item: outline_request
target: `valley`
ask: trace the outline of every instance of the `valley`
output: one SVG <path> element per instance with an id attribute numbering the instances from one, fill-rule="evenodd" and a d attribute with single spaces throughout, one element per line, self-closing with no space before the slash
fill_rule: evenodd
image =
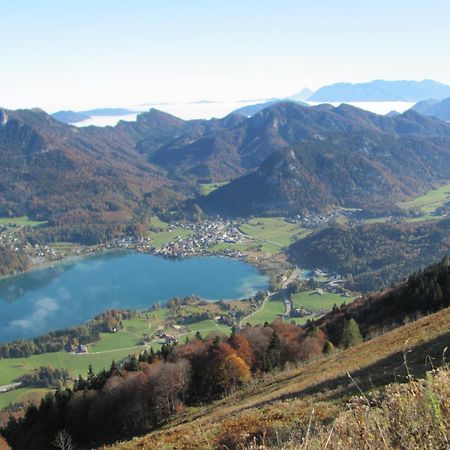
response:
<path id="1" fill-rule="evenodd" d="M 0 132 L 0 158 L 8 168 L 0 178 L 0 248 L 1 268 L 0 293 L 3 322 L 0 367 L 0 417 L 22 413 L 25 407 L 66 386 L 76 393 L 86 378 L 90 382 L 118 371 L 136 370 L 139 362 L 169 364 L 173 349 L 226 344 L 236 331 L 259 336 L 265 346 L 280 332 L 283 357 L 296 365 L 339 345 L 343 317 L 354 315 L 366 341 L 377 335 L 381 327 L 399 326 L 372 312 L 379 322 L 365 324 L 366 311 L 359 306 L 380 297 L 370 291 L 397 289 L 411 273 L 445 257 L 450 251 L 449 203 L 450 125 L 411 111 L 391 117 L 380 116 L 347 105 L 306 107 L 293 102 L 272 104 L 249 117 L 232 114 L 221 119 L 186 121 L 156 110 L 140 114 L 135 122 L 119 122 L 115 127 L 76 128 L 56 122 L 42 111 L 4 111 Z M 244 360 L 254 375 L 285 365 L 264 357 L 259 368 Z M 415 320 L 415 313 L 401 314 L 399 320 Z M 68 371 L 69 381 L 57 378 L 62 370 Z M 301 347 L 289 340 L 298 335 Z M 15 154 L 17 142 L 25 142 Z M 256 353 L 262 343 L 254 343 Z"/>

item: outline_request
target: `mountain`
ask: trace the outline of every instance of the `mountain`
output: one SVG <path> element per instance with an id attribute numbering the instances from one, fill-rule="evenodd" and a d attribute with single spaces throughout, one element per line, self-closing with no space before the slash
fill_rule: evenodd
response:
<path id="1" fill-rule="evenodd" d="M 272 100 L 242 107 L 235 110 L 231 113 L 241 115 L 245 117 L 249 117 L 270 106 L 274 105 L 278 103 L 283 103 L 291 101 L 307 107 L 309 105 L 301 101 L 277 99 L 272 99 Z"/>
<path id="2" fill-rule="evenodd" d="M 305 108 L 284 104 L 271 107 L 259 113 L 245 123 L 247 129 L 255 122 L 265 124 L 258 143 L 265 137 L 264 153 L 256 146 L 257 153 L 250 161 L 255 161 L 264 154 L 269 155 L 257 170 L 234 180 L 197 201 L 206 212 L 235 216 L 262 215 L 288 215 L 308 211 L 320 212 L 339 207 L 393 209 L 396 201 L 408 198 L 431 189 L 435 183 L 447 180 L 450 172 L 450 126 L 440 121 L 422 116 L 411 111 L 392 118 L 372 114 L 350 106 Z M 286 120 L 286 109 L 294 113 Z M 241 145 L 240 152 L 249 151 L 252 147 L 245 148 Z M 252 141 L 242 139 L 247 144 Z"/>
<path id="3" fill-rule="evenodd" d="M 395 81 L 376 80 L 366 83 L 338 83 L 322 87 L 308 98 L 309 101 L 322 102 L 362 102 L 385 101 L 383 102 L 395 101 L 416 102 L 432 98 L 443 99 L 450 96 L 450 86 L 432 80 L 414 81 Z"/>
<path id="4" fill-rule="evenodd" d="M 138 115 L 136 121 L 121 121 L 114 127 L 90 127 L 76 128 L 60 122 L 40 109 L 14 111 L 0 110 L 0 163 L 3 169 L 0 175 L 0 216 L 25 215 L 47 221 L 47 226 L 34 234 L 46 233 L 44 239 L 63 239 L 94 242 L 103 236 L 105 228 L 110 230 L 123 227 L 152 211 L 164 209 L 194 193 L 194 187 L 174 178 L 170 164 L 165 168 L 148 161 L 161 147 L 198 140 L 202 136 L 238 126 L 246 119 L 238 115 L 230 115 L 222 119 L 184 121 L 167 113 L 153 109 Z"/>
<path id="5" fill-rule="evenodd" d="M 307 88 L 303 88 L 302 90 L 295 94 L 289 97 L 288 98 L 288 99 L 296 101 L 304 101 L 306 100 L 313 95 L 314 91 L 311 90 Z"/>
<path id="6" fill-rule="evenodd" d="M 153 111 L 142 115 L 139 120 L 131 125 L 121 123 L 115 127 L 98 128 L 90 127 L 79 129 L 59 122 L 43 111 L 36 110 L 0 111 L 0 164 L 2 168 L 0 175 L 0 216 L 19 216 L 24 215 L 49 221 L 49 225 L 68 227 L 91 222 L 96 225 L 103 223 L 130 223 L 140 208 L 151 209 L 161 207 L 183 196 L 175 192 L 174 184 L 167 179 L 164 170 L 148 163 L 147 157 L 139 152 L 136 147 L 146 137 L 156 142 L 168 136 L 173 137 L 184 123 Z"/>
<path id="7" fill-rule="evenodd" d="M 88 119 L 90 118 L 90 116 L 79 112 L 75 112 L 70 110 L 66 111 L 59 111 L 52 114 L 52 117 L 60 122 L 64 123 L 69 124 L 77 123 Z"/>
<path id="8" fill-rule="evenodd" d="M 84 114 L 90 116 L 122 116 L 131 114 L 139 112 L 139 111 L 132 110 L 125 108 L 95 108 L 97 109 L 93 109 L 82 111 L 79 113 Z"/>
<path id="9" fill-rule="evenodd" d="M 450 122 L 450 97 L 440 101 L 434 99 L 426 100 L 419 102 L 410 109 L 421 114 L 428 116 L 432 116 L 444 121 Z"/>
<path id="10" fill-rule="evenodd" d="M 271 105 L 249 118 L 233 115 L 233 124 L 230 125 L 231 118 L 220 119 L 227 122 L 227 126 L 206 127 L 202 125 L 201 134 L 195 135 L 185 135 L 161 147 L 150 156 L 150 161 L 163 167 L 175 176 L 186 179 L 191 178 L 206 182 L 228 181 L 255 169 L 273 152 L 305 139 L 329 132 L 370 131 L 400 134 L 435 134 L 449 136 L 450 127 L 438 120 L 424 117 L 412 111 L 394 119 L 377 115 L 360 109 L 345 105 L 335 108 L 330 105 L 321 105 L 314 107 L 305 107 L 294 102 L 283 102 Z"/>
<path id="11" fill-rule="evenodd" d="M 347 287 L 362 292 L 378 289 L 398 282 L 410 273 L 432 262 L 436 262 L 446 255 L 450 253 L 450 218 L 435 222 L 423 222 L 395 224 L 371 224 L 356 226 L 338 225 L 330 226 L 296 242 L 289 247 L 288 253 L 293 260 L 302 267 L 319 268 L 327 272 L 338 273 L 343 275 L 352 274 L 351 281 L 347 281 Z"/>
<path id="12" fill-rule="evenodd" d="M 59 111 L 51 114 L 55 119 L 61 122 L 68 124 L 72 124 L 80 122 L 88 119 L 94 116 L 123 116 L 133 114 L 139 112 L 124 108 L 99 108 L 77 112 L 73 111 Z"/>

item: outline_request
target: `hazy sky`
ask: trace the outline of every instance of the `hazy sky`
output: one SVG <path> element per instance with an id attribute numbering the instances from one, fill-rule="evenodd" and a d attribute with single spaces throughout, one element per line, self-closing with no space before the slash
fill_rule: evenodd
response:
<path id="1" fill-rule="evenodd" d="M 101 106 L 118 106 L 167 101 L 185 101 L 205 99 L 224 100 L 291 95 L 305 86 L 313 88 L 339 81 L 367 81 L 378 78 L 389 79 L 419 79 L 430 78 L 450 84 L 450 0 L 276 0 L 157 0 L 0 0 L 0 27 L 2 39 L 0 47 L 0 106 L 11 108 L 39 106 L 49 111 L 65 108 L 80 109 Z"/>

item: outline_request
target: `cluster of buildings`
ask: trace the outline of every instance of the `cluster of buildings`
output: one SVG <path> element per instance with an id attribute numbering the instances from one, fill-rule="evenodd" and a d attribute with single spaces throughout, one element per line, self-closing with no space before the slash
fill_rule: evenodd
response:
<path id="1" fill-rule="evenodd" d="M 57 260 L 61 258 L 57 251 L 49 245 L 43 245 L 37 244 L 33 245 L 28 242 L 17 229 L 14 228 L 0 227 L 0 245 L 11 248 L 15 252 L 29 256 L 31 258 L 45 258 L 49 260 Z"/>
<path id="2" fill-rule="evenodd" d="M 290 223 L 298 223 L 301 227 L 308 228 L 316 228 L 337 220 L 338 216 L 339 217 L 345 216 L 347 218 L 351 218 L 351 211 L 344 210 L 340 210 L 336 209 L 331 211 L 314 214 L 298 215 L 285 219 Z"/>
<path id="3" fill-rule="evenodd" d="M 219 243 L 225 243 L 234 244 L 239 242 L 241 238 L 236 225 L 232 222 L 226 222 L 219 220 L 213 221 L 209 220 L 198 223 L 180 223 L 169 225 L 169 232 L 181 228 L 190 230 L 192 233 L 184 237 L 179 236 L 157 249 L 152 248 L 151 245 L 144 245 L 140 246 L 139 250 L 144 251 L 149 251 L 157 255 L 168 257 L 182 257 L 208 255 L 211 254 L 212 247 Z M 225 248 L 214 252 L 233 257 L 244 257 L 241 253 L 232 249 Z"/>

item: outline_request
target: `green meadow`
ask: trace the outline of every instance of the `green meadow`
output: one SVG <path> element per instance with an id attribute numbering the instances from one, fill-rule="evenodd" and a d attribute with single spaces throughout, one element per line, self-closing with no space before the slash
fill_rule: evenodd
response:
<path id="1" fill-rule="evenodd" d="M 254 218 L 239 227 L 240 231 L 253 239 L 262 242 L 262 251 L 265 251 L 269 253 L 277 253 L 284 247 L 288 246 L 296 240 L 306 236 L 310 231 L 301 227 L 297 224 L 288 223 L 283 217 L 269 218 L 259 218 Z"/>
<path id="2" fill-rule="evenodd" d="M 22 217 L 12 217 L 0 218 L 0 226 L 13 227 L 24 227 L 22 226 L 33 227 L 37 226 L 47 223 L 44 221 L 36 221 L 32 220 L 25 216 L 20 216 Z"/>
<path id="3" fill-rule="evenodd" d="M 160 219 L 156 215 L 150 219 L 150 229 L 148 235 L 152 240 L 151 243 L 154 247 L 158 248 L 179 237 L 185 238 L 186 237 L 192 235 L 192 230 L 181 228 L 176 228 L 170 231 L 168 228 L 168 224 Z"/>
<path id="4" fill-rule="evenodd" d="M 285 311 L 285 307 L 282 294 L 280 293 L 276 293 L 270 297 L 265 300 L 261 308 L 248 317 L 243 319 L 242 323 L 249 323 L 253 325 L 266 323 L 266 321 L 270 323 L 279 318 L 283 316 Z"/>
<path id="5" fill-rule="evenodd" d="M 450 183 L 437 189 L 432 190 L 421 196 L 411 201 L 400 203 L 399 205 L 402 209 L 411 210 L 417 210 L 421 213 L 421 217 L 417 220 L 435 219 L 440 217 L 434 214 L 436 210 L 450 200 Z"/>
<path id="6" fill-rule="evenodd" d="M 322 296 L 314 291 L 305 291 L 298 293 L 292 295 L 292 302 L 294 308 L 304 308 L 311 311 L 331 310 L 334 304 L 338 305 L 338 306 L 345 302 L 350 302 L 354 299 L 345 297 L 338 294 L 327 292 L 324 291 Z"/>
<path id="7" fill-rule="evenodd" d="M 200 185 L 202 194 L 205 195 L 207 195 L 212 192 L 225 185 L 229 183 L 230 182 L 219 182 L 217 183 L 210 183 L 202 184 Z"/>

